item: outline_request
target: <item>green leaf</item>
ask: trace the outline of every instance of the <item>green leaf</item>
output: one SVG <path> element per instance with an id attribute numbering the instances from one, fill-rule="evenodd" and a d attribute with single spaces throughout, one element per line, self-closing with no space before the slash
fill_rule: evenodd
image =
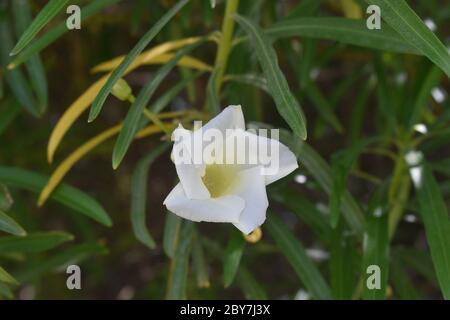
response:
<path id="1" fill-rule="evenodd" d="M 392 97 L 390 87 L 387 81 L 385 64 L 383 63 L 381 55 L 375 55 L 374 64 L 377 81 L 377 93 L 379 110 L 380 110 L 386 119 L 388 130 L 394 130 L 396 123 L 396 107 Z"/>
<path id="2" fill-rule="evenodd" d="M 171 8 L 139 41 L 123 60 L 119 66 L 114 70 L 109 78 L 98 94 L 91 107 L 88 121 L 91 122 L 98 116 L 107 97 L 112 90 L 116 82 L 121 78 L 128 67 L 162 29 L 188 2 L 188 0 L 181 0 Z"/>
<path id="3" fill-rule="evenodd" d="M 373 139 L 364 139 L 356 142 L 350 147 L 348 149 L 344 149 L 337 152 L 332 156 L 332 164 L 331 168 L 332 174 L 332 188 L 330 196 L 330 223 L 333 229 L 337 226 L 343 196 L 345 192 L 348 178 L 352 168 L 363 150 Z"/>
<path id="4" fill-rule="evenodd" d="M 447 176 L 450 176 L 450 159 L 444 159 L 435 162 L 431 164 L 434 171 L 438 172 Z"/>
<path id="5" fill-rule="evenodd" d="M 429 281 L 432 284 L 438 287 L 438 282 L 431 257 L 429 252 L 422 250 L 415 249 L 410 247 L 411 248 L 394 248 L 392 255 L 393 257 L 397 257 L 403 265 L 407 266 Z"/>
<path id="6" fill-rule="evenodd" d="M 167 289 L 166 298 L 170 300 L 175 300 L 186 299 L 186 292 L 188 271 L 189 259 L 192 247 L 192 243 L 194 231 L 194 224 L 191 222 L 187 222 L 183 224 L 180 237 L 183 240 L 178 242 L 174 256 L 172 259 L 169 273 L 169 277 Z"/>
<path id="7" fill-rule="evenodd" d="M 270 214 L 265 225 L 279 248 L 286 257 L 302 282 L 310 293 L 317 299 L 331 299 L 331 292 L 323 277 L 317 268 L 307 255 L 305 250 L 300 242 L 295 237 L 285 224 L 274 214 Z"/>
<path id="8" fill-rule="evenodd" d="M 302 49 L 300 59 L 300 63 L 298 62 L 299 58 L 295 57 L 291 58 L 292 60 L 291 64 L 295 69 L 298 65 L 298 72 L 297 70 L 299 84 L 301 89 L 308 88 L 311 84 L 311 71 L 314 66 L 315 60 L 317 57 L 316 51 L 317 47 L 317 43 L 316 39 L 305 39 L 302 45 Z M 317 86 L 315 92 L 313 90 L 313 94 L 318 91 Z"/>
<path id="9" fill-rule="evenodd" d="M 13 285 L 17 285 L 18 283 L 16 279 L 12 276 L 4 269 L 0 266 L 0 282 L 3 282 L 7 284 Z"/>
<path id="10" fill-rule="evenodd" d="M 147 193 L 147 188 L 148 172 L 150 167 L 157 157 L 161 155 L 167 149 L 169 145 L 167 142 L 158 146 L 152 150 L 137 163 L 132 176 L 131 207 L 131 221 L 135 237 L 142 243 L 151 249 L 155 248 L 155 243 L 146 226 L 146 215 Z"/>
<path id="11" fill-rule="evenodd" d="M 432 31 L 425 25 L 417 14 L 410 7 L 405 0 L 366 0 L 366 2 L 372 5 L 377 5 L 381 8 L 382 17 L 393 29 L 397 31 L 399 35 L 416 48 L 421 53 L 426 56 L 450 77 L 450 57 L 448 50 Z"/>
<path id="12" fill-rule="evenodd" d="M 15 55 L 28 45 L 45 25 L 60 11 L 64 8 L 69 1 L 67 0 L 50 0 L 40 12 L 22 35 L 18 42 L 11 52 L 10 54 L 11 56 Z"/>
<path id="13" fill-rule="evenodd" d="M 339 120 L 334 113 L 329 102 L 324 96 L 320 90 L 314 83 L 310 83 L 305 89 L 305 92 L 308 98 L 312 101 L 314 105 L 317 109 L 321 117 L 329 124 L 339 133 L 343 133 L 343 129 L 342 125 Z"/>
<path id="14" fill-rule="evenodd" d="M 0 230 L 17 236 L 22 236 L 26 235 L 26 232 L 16 221 L 0 210 Z"/>
<path id="15" fill-rule="evenodd" d="M 13 299 L 14 297 L 13 293 L 9 287 L 9 286 L 4 283 L 0 282 L 0 297 L 5 297 L 7 299 Z"/>
<path id="16" fill-rule="evenodd" d="M 8 70 L 9 58 L 8 52 L 12 45 L 12 35 L 8 19 L 3 16 L 7 13 L 0 9 L 0 40 L 2 44 L 0 47 L 0 63 L 5 73 L 9 85 L 17 100 L 26 110 L 36 117 L 39 116 L 39 111 L 35 102 L 34 97 L 24 75 L 21 70 Z"/>
<path id="17" fill-rule="evenodd" d="M 421 83 L 420 88 L 415 98 L 413 103 L 412 110 L 408 110 L 409 119 L 408 124 L 409 129 L 418 122 L 422 113 L 426 108 L 428 100 L 431 96 L 431 92 L 439 83 L 443 77 L 442 71 L 436 66 L 432 66 L 429 70 L 424 79 L 422 77 L 420 80 Z"/>
<path id="18" fill-rule="evenodd" d="M 3 106 L 8 109 L 2 109 L 1 111 L 0 124 L 0 137 L 4 132 L 11 124 L 20 113 L 21 110 L 19 105 L 16 101 L 11 99 L 12 100 L 7 100 L 3 105 Z"/>
<path id="19" fill-rule="evenodd" d="M 412 281 L 408 275 L 407 271 L 401 263 L 399 259 L 393 256 L 391 260 L 389 275 L 390 273 L 390 280 L 393 284 L 395 296 L 403 300 L 424 300 L 423 296 L 414 286 Z"/>
<path id="20" fill-rule="evenodd" d="M 206 90 L 207 90 L 207 101 L 208 111 L 211 117 L 213 117 L 220 113 L 221 108 L 220 107 L 220 98 L 217 91 L 215 87 L 216 80 L 216 72 L 212 72 L 209 78 Z"/>
<path id="21" fill-rule="evenodd" d="M 320 6 L 321 2 L 316 0 L 303 0 L 291 11 L 287 14 L 286 19 L 290 19 L 310 16 L 316 14 Z"/>
<path id="22" fill-rule="evenodd" d="M 347 230 L 345 229 L 343 220 L 342 219 L 338 221 L 336 228 L 331 231 L 330 254 L 330 260 L 329 264 L 330 272 L 330 280 L 333 296 L 334 299 L 343 300 L 348 300 L 352 298 L 352 293 L 355 283 L 355 274 L 357 274 L 354 269 L 353 266 L 354 255 L 352 239 L 348 234 Z"/>
<path id="23" fill-rule="evenodd" d="M 14 202 L 12 197 L 9 191 L 6 186 L 0 183 L 0 210 L 5 212 L 9 210 Z"/>
<path id="24" fill-rule="evenodd" d="M 167 256 L 174 259 L 175 252 L 179 239 L 181 226 L 182 224 L 182 219 L 176 215 L 170 212 L 166 212 L 166 218 L 164 230 L 163 245 L 164 250 Z"/>
<path id="25" fill-rule="evenodd" d="M 307 168 L 317 181 L 325 192 L 330 196 L 332 192 L 333 178 L 331 169 L 328 165 L 313 148 L 303 142 L 299 149 L 299 163 Z M 343 194 L 341 200 L 341 210 L 348 223 L 357 234 L 362 235 L 364 228 L 364 218 L 360 208 L 350 193 L 346 190 Z"/>
<path id="26" fill-rule="evenodd" d="M 245 268 L 241 267 L 238 272 L 236 278 L 237 276 L 237 282 L 241 288 L 244 293 L 246 300 L 267 300 L 268 297 L 266 292 L 261 284 L 261 282 L 254 278 L 252 274 Z"/>
<path id="27" fill-rule="evenodd" d="M 227 78 L 228 80 L 250 85 L 254 86 L 270 94 L 267 81 L 265 77 L 263 75 L 257 74 L 247 73 L 249 74 L 244 74 L 228 75 Z"/>
<path id="28" fill-rule="evenodd" d="M 181 93 L 183 89 L 185 89 L 187 85 L 194 83 L 194 80 L 203 74 L 203 72 L 197 72 L 192 75 L 187 77 L 180 81 L 172 87 L 164 92 L 151 106 L 150 110 L 154 113 L 159 113 L 176 97 Z"/>
<path id="29" fill-rule="evenodd" d="M 36 39 L 25 48 L 18 54 L 14 58 L 11 62 L 9 66 L 10 68 L 14 68 L 20 65 L 29 59 L 30 57 L 39 52 L 51 44 L 64 34 L 69 31 L 66 24 L 66 19 L 49 30 L 43 35 Z M 81 8 L 81 23 L 82 23 L 92 16 L 107 7 L 122 0 L 97 0 Z"/>
<path id="30" fill-rule="evenodd" d="M 253 46 L 268 83 L 269 90 L 275 102 L 278 111 L 283 118 L 289 125 L 296 135 L 305 140 L 307 136 L 306 124 L 306 120 L 300 105 L 290 90 L 287 82 L 279 66 L 276 53 L 266 36 L 259 27 L 253 22 L 236 14 L 235 19 L 252 39 Z"/>
<path id="31" fill-rule="evenodd" d="M 48 89 L 47 80 L 42 62 L 39 56 L 35 54 L 29 60 L 26 65 L 32 86 L 36 94 L 38 102 L 38 108 L 41 115 L 46 110 L 48 102 Z M 15 19 L 16 33 L 20 35 L 25 32 L 25 31 L 32 21 L 32 17 L 31 8 L 28 0 L 16 0 L 18 1 L 13 1 L 12 6 Z"/>
<path id="32" fill-rule="evenodd" d="M 366 21 L 336 17 L 322 17 L 318 18 L 312 17 L 310 18 L 287 19 L 274 24 L 264 30 L 266 35 L 273 40 L 283 38 L 297 36 L 319 39 L 334 40 L 345 44 L 349 44 L 373 49 L 401 53 L 420 54 L 420 51 L 403 39 L 393 30 L 388 26 L 383 24 L 381 30 L 369 30 L 366 25 Z"/>
<path id="33" fill-rule="evenodd" d="M 388 279 L 389 257 L 388 215 L 386 206 L 387 200 L 387 192 L 384 187 L 376 190 L 369 203 L 367 218 L 367 232 L 364 241 L 363 247 L 364 251 L 363 253 L 362 274 L 364 275 L 363 292 L 362 297 L 366 300 L 377 300 L 386 298 L 387 283 Z M 368 284 L 376 284 L 377 279 L 379 279 L 380 288 L 370 288 Z M 377 275 L 378 270 L 371 270 L 370 266 L 378 267 L 380 273 Z"/>
<path id="34" fill-rule="evenodd" d="M 304 166 L 311 174 L 325 192 L 330 195 L 332 191 L 332 175 L 330 167 L 322 157 L 310 146 L 305 142 L 295 138 L 291 133 L 286 130 L 280 129 L 280 141 L 290 148 L 290 149 L 296 156 L 300 165 Z M 357 203 L 348 190 L 346 190 L 342 197 L 341 210 L 349 225 L 355 233 L 357 233 L 361 238 L 364 232 L 364 217 L 360 208 Z M 256 128 L 271 128 L 270 125 L 253 122 L 249 124 Z"/>
<path id="35" fill-rule="evenodd" d="M 117 139 L 114 147 L 112 161 L 113 168 L 116 169 L 122 161 L 138 130 L 144 109 L 150 99 L 158 87 L 164 79 L 176 65 L 179 60 L 185 55 L 204 42 L 200 41 L 180 49 L 176 54 L 173 59 L 168 62 L 156 72 L 153 78 L 147 82 L 130 108 L 123 123 L 123 126 Z"/>
<path id="36" fill-rule="evenodd" d="M 421 181 L 415 184 L 421 216 L 425 227 L 425 230 L 435 270 L 442 293 L 445 299 L 450 299 L 450 223 L 446 205 L 438 185 L 428 164 L 422 165 L 422 172 Z"/>
<path id="37" fill-rule="evenodd" d="M 297 215 L 315 234 L 324 244 L 330 243 L 330 236 L 332 232 L 328 219 L 320 210 L 318 210 L 314 203 L 310 201 L 299 193 L 287 187 L 279 192 L 277 190 L 273 191 L 268 194 L 270 199 L 281 203 L 288 209 Z"/>
<path id="38" fill-rule="evenodd" d="M 40 232 L 38 233 L 31 233 L 26 236 L 20 237 L 15 236 L 1 237 L 0 240 L 0 252 L 7 253 L 19 252 L 26 253 L 35 253 L 49 250 L 58 246 L 65 242 L 73 240 L 74 238 L 72 235 L 64 232 Z"/>
<path id="39" fill-rule="evenodd" d="M 84 243 L 70 248 L 64 251 L 44 260 L 30 263 L 26 265 L 16 274 L 16 278 L 21 282 L 27 282 L 39 278 L 44 274 L 65 269 L 68 265 L 77 264 L 89 257 L 95 254 L 105 254 L 107 251 L 104 246 L 94 243 Z"/>
<path id="40" fill-rule="evenodd" d="M 194 234 L 192 250 L 192 256 L 193 264 L 196 274 L 197 286 L 200 288 L 209 288 L 210 286 L 208 267 L 205 257 L 202 243 L 201 242 L 200 236 L 197 229 L 196 229 Z"/>
<path id="41" fill-rule="evenodd" d="M 97 221 L 106 226 L 111 226 L 112 224 L 111 219 L 100 204 L 95 200 L 80 190 L 66 184 L 62 184 L 57 187 L 50 197 L 64 205 Z M 42 175 L 32 172 L 17 168 L 0 166 L 0 181 L 7 185 L 23 188 L 33 192 L 39 193 L 46 184 L 48 178 Z"/>
<path id="42" fill-rule="evenodd" d="M 358 93 L 355 99 L 355 103 L 354 103 L 351 116 L 350 125 L 349 131 L 352 143 L 354 143 L 360 139 L 361 135 L 361 131 L 363 127 L 364 123 L 366 108 L 368 107 L 367 102 L 374 87 L 375 83 L 375 78 L 371 76 L 362 89 Z"/>
<path id="43" fill-rule="evenodd" d="M 225 253 L 223 271 L 223 279 L 225 287 L 229 287 L 232 283 L 234 279 L 239 268 L 240 262 L 245 248 L 246 242 L 242 234 L 236 230 L 232 230 L 231 234 Z"/>

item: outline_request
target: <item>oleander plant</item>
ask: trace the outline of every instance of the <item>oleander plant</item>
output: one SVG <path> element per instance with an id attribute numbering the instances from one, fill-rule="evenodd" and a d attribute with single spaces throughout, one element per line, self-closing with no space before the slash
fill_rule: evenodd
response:
<path id="1" fill-rule="evenodd" d="M 159 0 L 0 0 L 0 299 L 450 299 L 450 1 L 436 0 Z M 179 165 L 174 162 L 174 133 L 184 133 L 196 140 L 200 120 L 204 128 L 240 130 L 240 135 L 260 141 L 264 139 L 249 130 L 277 129 L 279 137 L 267 140 L 280 151 L 279 172 L 266 177 L 253 167 Z"/>

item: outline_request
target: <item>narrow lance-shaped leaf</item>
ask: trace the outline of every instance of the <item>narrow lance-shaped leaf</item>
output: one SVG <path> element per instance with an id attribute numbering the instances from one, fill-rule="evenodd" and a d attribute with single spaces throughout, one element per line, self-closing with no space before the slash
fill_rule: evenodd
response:
<path id="1" fill-rule="evenodd" d="M 54 191 L 50 197 L 66 206 L 86 215 L 99 222 L 107 226 L 111 226 L 112 224 L 111 219 L 99 203 L 89 196 L 80 190 L 65 184 L 61 184 Z M 36 193 L 40 192 L 47 182 L 47 178 L 39 174 L 21 169 L 12 167 L 0 167 L 0 180 L 7 185 L 23 188 Z"/>
<path id="2" fill-rule="evenodd" d="M 203 244 L 201 243 L 201 239 L 198 230 L 196 229 L 194 234 L 192 252 L 193 267 L 194 267 L 196 274 L 197 286 L 201 288 L 209 288 L 210 286 L 209 274 L 208 267 L 203 248 Z"/>
<path id="3" fill-rule="evenodd" d="M 252 40 L 253 45 L 264 73 L 267 79 L 269 90 L 275 102 L 278 111 L 297 136 L 305 140 L 307 136 L 306 124 L 306 120 L 300 105 L 290 90 L 287 82 L 279 66 L 276 53 L 268 39 L 259 26 L 243 17 L 236 15 L 235 19 L 247 33 Z"/>
<path id="4" fill-rule="evenodd" d="M 174 258 L 175 254 L 175 250 L 179 241 L 181 225 L 182 225 L 182 219 L 176 215 L 170 212 L 167 212 L 166 215 L 163 240 L 163 247 L 166 254 L 169 258 Z"/>
<path id="5" fill-rule="evenodd" d="M 48 101 L 48 87 L 44 67 L 40 58 L 36 53 L 29 60 L 26 65 L 32 86 L 36 94 L 38 103 L 39 103 L 38 108 L 40 113 L 43 113 L 47 107 Z M 13 1 L 12 6 L 15 19 L 16 33 L 20 35 L 25 31 L 32 21 L 32 17 L 31 8 L 28 0 L 16 0 L 18 1 Z"/>
<path id="6" fill-rule="evenodd" d="M 420 116 L 422 112 L 426 108 L 428 100 L 431 96 L 432 91 L 439 83 L 443 77 L 442 71 L 436 66 L 432 66 L 426 75 L 425 79 L 421 79 L 422 84 L 418 93 L 414 101 L 412 108 L 408 113 L 409 117 L 408 126 L 410 128 L 414 125 L 420 120 Z"/>
<path id="7" fill-rule="evenodd" d="M 363 253 L 362 274 L 364 275 L 363 292 L 362 297 L 367 300 L 376 299 L 385 299 L 386 295 L 389 267 L 389 248 L 388 225 L 388 216 L 385 204 L 387 203 L 387 193 L 383 185 L 380 189 L 376 190 L 369 203 L 367 218 L 367 232 L 364 239 L 363 248 Z"/>
<path id="8" fill-rule="evenodd" d="M 242 290 L 247 300 L 262 300 L 267 299 L 267 294 L 264 289 L 260 282 L 252 276 L 250 272 L 242 265 L 237 272 L 236 279 L 237 277 L 236 283 Z M 224 253 L 218 243 L 209 238 L 202 238 L 201 241 L 205 248 L 218 260 L 223 262 Z"/>
<path id="9" fill-rule="evenodd" d="M 425 251 L 420 249 L 411 248 L 400 247 L 402 248 L 395 248 L 391 251 L 393 251 L 392 256 L 398 258 L 402 264 L 406 266 L 421 276 L 422 276 L 431 284 L 437 287 L 439 286 L 430 252 Z"/>
<path id="10" fill-rule="evenodd" d="M 18 54 L 14 58 L 11 62 L 8 68 L 15 68 L 23 63 L 29 59 L 30 57 L 39 52 L 51 44 L 64 34 L 69 31 L 66 24 L 66 19 L 54 27 L 49 30 L 43 35 L 36 39 L 25 48 Z M 81 8 L 81 23 L 84 23 L 89 18 L 98 12 L 111 5 L 122 0 L 97 0 Z"/>
<path id="11" fill-rule="evenodd" d="M 240 261 L 243 254 L 246 242 L 242 234 L 236 230 L 232 230 L 230 238 L 227 247 L 225 251 L 224 264 L 223 276 L 224 286 L 227 287 L 232 284 L 232 283 L 239 268 Z"/>
<path id="12" fill-rule="evenodd" d="M 116 169 L 124 157 L 135 135 L 139 128 L 139 123 L 146 105 L 160 84 L 169 73 L 176 65 L 179 60 L 185 55 L 204 42 L 203 40 L 190 45 L 179 50 L 176 54 L 174 58 L 158 70 L 154 76 L 144 87 L 140 92 L 138 96 L 128 112 L 117 140 L 114 147 L 112 162 L 113 168 Z"/>
<path id="13" fill-rule="evenodd" d="M 64 8 L 69 1 L 67 0 L 50 0 L 45 6 L 39 13 L 36 17 L 31 24 L 23 34 L 16 45 L 11 52 L 10 55 L 15 55 L 28 45 L 38 33 L 56 14 Z"/>
<path id="14" fill-rule="evenodd" d="M 157 157 L 161 155 L 168 148 L 169 144 L 165 143 L 160 145 L 152 150 L 143 158 L 137 164 L 133 173 L 132 180 L 131 216 L 131 220 L 134 234 L 139 241 L 151 249 L 155 248 L 155 243 L 146 226 L 146 215 L 147 193 L 147 188 L 148 172 L 150 167 Z"/>
<path id="15" fill-rule="evenodd" d="M 0 211 L 5 211 L 5 212 L 9 210 L 14 202 L 12 197 L 7 187 L 4 185 L 0 183 Z"/>
<path id="16" fill-rule="evenodd" d="M 363 149 L 368 143 L 373 141 L 373 139 L 364 139 L 366 140 L 361 140 L 353 144 L 350 148 L 342 150 L 334 154 L 332 158 L 332 188 L 330 196 L 330 222 L 332 227 L 335 228 L 338 222 L 342 199 L 346 189 L 347 180 L 353 166 Z"/>
<path id="17" fill-rule="evenodd" d="M 330 252 L 329 269 L 330 267 L 330 283 L 334 299 L 338 299 L 342 300 L 347 299 L 351 299 L 353 290 L 355 283 L 355 274 L 359 274 L 354 266 L 355 251 L 353 247 L 352 239 L 345 227 L 345 223 L 342 219 L 338 221 L 336 228 L 331 231 Z"/>
<path id="18" fill-rule="evenodd" d="M 104 246 L 94 243 L 86 243 L 74 246 L 42 261 L 34 262 L 27 264 L 23 264 L 21 269 L 15 274 L 18 281 L 25 282 L 39 278 L 41 275 L 49 272 L 60 271 L 65 268 L 70 264 L 78 264 L 85 259 L 95 254 L 105 254 L 107 251 Z"/>
<path id="19" fill-rule="evenodd" d="M 22 236 L 26 235 L 26 231 L 13 219 L 8 215 L 0 210 L 0 231 L 1 231 L 12 234 L 18 236 Z"/>
<path id="20" fill-rule="evenodd" d="M 308 291 L 317 299 L 331 299 L 331 292 L 323 277 L 317 268 L 307 255 L 305 250 L 299 240 L 298 241 L 281 219 L 274 214 L 270 214 L 265 225 L 266 225 L 271 235 L 282 252 L 286 257 Z"/>
<path id="21" fill-rule="evenodd" d="M 333 182 L 332 173 L 330 168 L 327 164 L 314 149 L 305 143 L 300 146 L 298 153 L 299 155 L 299 162 L 304 165 L 315 178 L 322 188 L 327 194 L 331 195 Z M 361 235 L 364 229 L 364 219 L 361 210 L 349 192 L 345 189 L 341 199 L 341 210 L 349 225 L 356 232 Z"/>
<path id="22" fill-rule="evenodd" d="M 128 67 L 133 61 L 144 49 L 161 30 L 175 15 L 179 11 L 188 3 L 188 0 L 181 0 L 167 12 L 140 40 L 132 50 L 128 54 L 118 67 L 114 70 L 95 99 L 91 108 L 89 116 L 89 121 L 92 122 L 99 114 L 103 105 L 116 82 L 122 77 Z"/>
<path id="23" fill-rule="evenodd" d="M 215 85 L 216 73 L 212 72 L 209 78 L 206 90 L 207 90 L 207 101 L 208 111 L 211 117 L 213 117 L 217 115 L 220 111 L 220 98 L 216 89 L 215 90 Z"/>
<path id="24" fill-rule="evenodd" d="M 280 190 L 274 190 L 268 193 L 269 199 L 279 202 L 295 214 L 313 231 L 320 241 L 321 241 L 325 244 L 329 244 L 330 242 L 332 231 L 328 217 L 319 210 L 314 203 L 294 190 L 288 187 Z"/>
<path id="25" fill-rule="evenodd" d="M 0 282 L 2 282 L 13 285 L 17 285 L 18 283 L 16 279 L 12 276 L 4 269 L 0 266 Z"/>
<path id="26" fill-rule="evenodd" d="M 0 297 L 5 297 L 7 299 L 13 299 L 14 297 L 13 293 L 9 286 L 5 283 L 0 282 Z"/>
<path id="27" fill-rule="evenodd" d="M 395 296 L 401 299 L 406 300 L 420 300 L 424 299 L 420 291 L 416 289 L 412 280 L 408 275 L 408 273 L 406 269 L 406 265 L 403 265 L 400 260 L 393 255 L 391 261 L 389 272 L 390 278 L 394 288 Z"/>
<path id="28" fill-rule="evenodd" d="M 21 109 L 18 103 L 13 99 L 11 99 L 6 101 L 3 103 L 2 112 L 1 110 L 2 115 L 0 118 L 0 137 L 5 131 L 13 122 L 20 113 Z M 7 108 L 6 110 L 4 109 Z"/>
<path id="29" fill-rule="evenodd" d="M 35 253 L 49 250 L 58 246 L 65 242 L 73 240 L 74 237 L 70 234 L 63 232 L 42 232 L 40 233 L 31 233 L 26 236 L 22 237 L 11 236 L 5 237 L 0 238 L 0 252 L 7 253 L 19 252 L 28 253 Z"/>
<path id="30" fill-rule="evenodd" d="M 329 124 L 339 133 L 343 133 L 343 128 L 341 123 L 334 113 L 330 104 L 324 96 L 320 90 L 314 83 L 310 83 L 305 89 L 305 92 L 309 99 L 313 102 L 315 107 L 317 108 L 320 115 L 325 121 Z M 308 75 L 309 77 L 309 72 Z"/>
<path id="31" fill-rule="evenodd" d="M 444 71 L 449 78 L 450 76 L 450 55 L 447 48 L 444 45 L 430 29 L 424 24 L 420 18 L 408 4 L 405 0 L 367 0 L 365 1 L 371 5 L 376 5 L 380 7 L 382 17 L 393 29 L 397 31 L 399 35 L 416 48 Z"/>
<path id="32" fill-rule="evenodd" d="M 234 75 L 229 75 L 225 78 L 228 80 L 234 81 L 254 86 L 270 94 L 269 91 L 267 82 L 266 78 L 262 75 L 258 74 L 238 74 Z"/>
<path id="33" fill-rule="evenodd" d="M 450 299 L 450 222 L 446 204 L 438 185 L 428 164 L 424 164 L 421 168 L 421 180 L 414 179 L 419 205 L 421 215 L 425 228 L 427 238 L 435 270 L 442 293 L 445 299 Z"/>
<path id="34" fill-rule="evenodd" d="M 0 7 L 0 37 L 1 41 L 0 52 L 0 63 L 5 71 L 6 77 L 13 93 L 23 107 L 34 116 L 39 116 L 39 111 L 35 102 L 34 97 L 25 77 L 21 70 L 8 70 L 7 67 L 9 63 L 9 58 L 8 51 L 12 45 L 12 34 L 6 14 Z"/>
<path id="35" fill-rule="evenodd" d="M 256 279 L 251 273 L 250 271 L 243 267 L 241 267 L 238 271 L 236 278 L 237 278 L 237 282 L 242 290 L 247 300 L 264 300 L 268 299 L 267 293 L 263 287 L 261 282 Z"/>
<path id="36" fill-rule="evenodd" d="M 391 28 L 387 25 L 382 25 L 381 30 L 368 30 L 365 20 L 359 20 L 335 17 L 306 17 L 308 18 L 291 19 L 287 19 L 274 24 L 264 30 L 267 35 L 273 40 L 289 37 L 297 36 L 320 39 L 333 40 L 342 43 L 391 52 L 418 54 L 422 53 L 401 37 Z"/>
<path id="37" fill-rule="evenodd" d="M 186 299 L 186 292 L 189 263 L 189 258 L 191 253 L 194 230 L 194 224 L 191 222 L 187 222 L 183 224 L 180 237 L 183 240 L 178 242 L 175 252 L 175 254 L 171 262 L 170 271 L 168 282 L 166 298 L 171 300 L 180 299 Z"/>

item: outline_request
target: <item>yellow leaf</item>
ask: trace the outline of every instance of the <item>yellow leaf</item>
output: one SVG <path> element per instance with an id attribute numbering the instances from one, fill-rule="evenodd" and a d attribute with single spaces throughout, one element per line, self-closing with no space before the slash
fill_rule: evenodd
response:
<path id="1" fill-rule="evenodd" d="M 65 112 L 56 125 L 52 132 L 48 142 L 47 151 L 47 158 L 49 163 L 52 163 L 55 151 L 63 137 L 72 125 L 79 117 L 90 105 L 93 101 L 95 97 L 106 82 L 109 75 L 107 75 L 98 80 L 85 91 Z"/>
<path id="2" fill-rule="evenodd" d="M 53 162 L 54 155 L 59 144 L 64 136 L 73 124 L 80 116 L 92 103 L 98 93 L 106 82 L 111 73 L 109 73 L 98 80 L 92 85 L 73 103 L 69 107 L 58 122 L 51 134 L 47 149 L 47 158 L 49 163 Z M 187 39 L 179 40 L 160 45 L 153 49 L 150 49 L 146 54 L 142 54 L 129 66 L 124 75 L 125 75 L 142 65 L 158 63 L 165 63 L 173 57 L 173 54 L 166 54 L 164 50 L 169 50 L 192 42 L 198 40 L 198 38 L 189 38 Z M 179 66 L 188 67 L 202 71 L 211 70 L 210 66 L 197 59 L 188 56 L 181 58 L 178 64 Z M 111 67 L 114 62 L 109 62 Z"/>
<path id="3" fill-rule="evenodd" d="M 117 125 L 101 133 L 90 140 L 77 149 L 62 162 L 56 169 L 51 176 L 49 180 L 44 188 L 41 193 L 38 200 L 38 206 L 42 206 L 56 187 L 67 173 L 79 159 L 80 159 L 86 154 L 98 145 L 119 132 L 123 125 Z"/>
<path id="4" fill-rule="evenodd" d="M 338 9 L 340 9 L 345 16 L 352 19 L 360 19 L 363 17 L 363 13 L 361 8 L 359 4 L 354 0 L 329 0 L 329 3 L 334 7 Z"/>
<path id="5" fill-rule="evenodd" d="M 133 63 L 143 63 L 140 61 L 145 60 L 149 61 L 160 55 L 168 52 L 196 42 L 200 40 L 200 37 L 190 37 L 192 38 L 187 38 L 166 42 L 153 48 L 143 52 L 137 57 Z M 91 72 L 96 72 L 109 71 L 113 70 L 118 67 L 125 57 L 125 55 L 123 55 L 102 63 L 92 68 Z"/>
<path id="6" fill-rule="evenodd" d="M 119 133 L 122 127 L 122 123 L 106 130 L 89 140 L 77 149 L 64 160 L 56 169 L 51 176 L 45 187 L 43 189 L 38 200 L 38 206 L 42 206 L 64 177 L 79 160 L 93 149 L 108 139 Z M 153 134 L 161 132 L 161 129 L 156 125 L 150 125 L 136 133 L 136 138 L 143 138 Z M 166 123 L 164 126 L 174 128 L 174 123 Z"/>

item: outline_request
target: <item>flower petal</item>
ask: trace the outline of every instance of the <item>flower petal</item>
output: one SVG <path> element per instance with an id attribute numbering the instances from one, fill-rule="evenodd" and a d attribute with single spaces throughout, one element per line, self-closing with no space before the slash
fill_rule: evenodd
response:
<path id="1" fill-rule="evenodd" d="M 233 195 L 228 195 L 223 197 L 200 200 L 196 199 L 189 199 L 184 192 L 183 188 L 179 182 L 169 194 L 164 201 L 164 203 L 168 210 L 181 217 L 190 220 L 198 222 L 204 221 L 209 222 L 220 222 L 237 223 L 246 202 L 240 197 Z"/>
<path id="2" fill-rule="evenodd" d="M 261 175 L 261 167 L 254 167 L 242 171 L 238 173 L 240 181 L 233 193 L 233 194 L 237 195 L 245 200 L 245 206 L 239 218 L 239 222 L 234 224 L 242 233 L 249 234 L 265 222 L 268 205 L 268 200 L 267 196 L 264 176 Z"/>
<path id="3" fill-rule="evenodd" d="M 239 105 L 231 105 L 227 107 L 219 114 L 202 127 L 204 131 L 211 128 L 219 129 L 223 133 L 224 137 L 226 133 L 226 129 L 241 129 L 245 130 L 245 122 L 241 106 Z"/>
<path id="4" fill-rule="evenodd" d="M 232 152 L 228 155 L 237 162 L 242 171 L 244 170 L 258 166 L 261 168 L 261 173 L 265 179 L 265 184 L 268 185 L 286 176 L 298 168 L 298 164 L 295 154 L 286 146 L 277 140 L 258 135 L 251 132 L 237 129 L 226 138 L 226 147 L 233 145 L 231 140 L 235 139 L 246 146 L 244 151 L 238 148 L 237 152 Z M 245 159 L 245 163 L 242 163 L 241 159 Z M 227 148 L 224 152 L 229 152 Z"/>
<path id="5" fill-rule="evenodd" d="M 298 164 L 297 159 L 294 153 L 286 146 L 277 140 L 271 139 L 264 137 L 258 136 L 258 140 L 266 141 L 263 143 L 269 143 L 273 146 L 278 143 L 278 168 L 273 172 L 269 169 L 266 168 L 264 173 L 265 179 L 265 184 L 268 185 L 286 176 L 298 168 Z"/>

